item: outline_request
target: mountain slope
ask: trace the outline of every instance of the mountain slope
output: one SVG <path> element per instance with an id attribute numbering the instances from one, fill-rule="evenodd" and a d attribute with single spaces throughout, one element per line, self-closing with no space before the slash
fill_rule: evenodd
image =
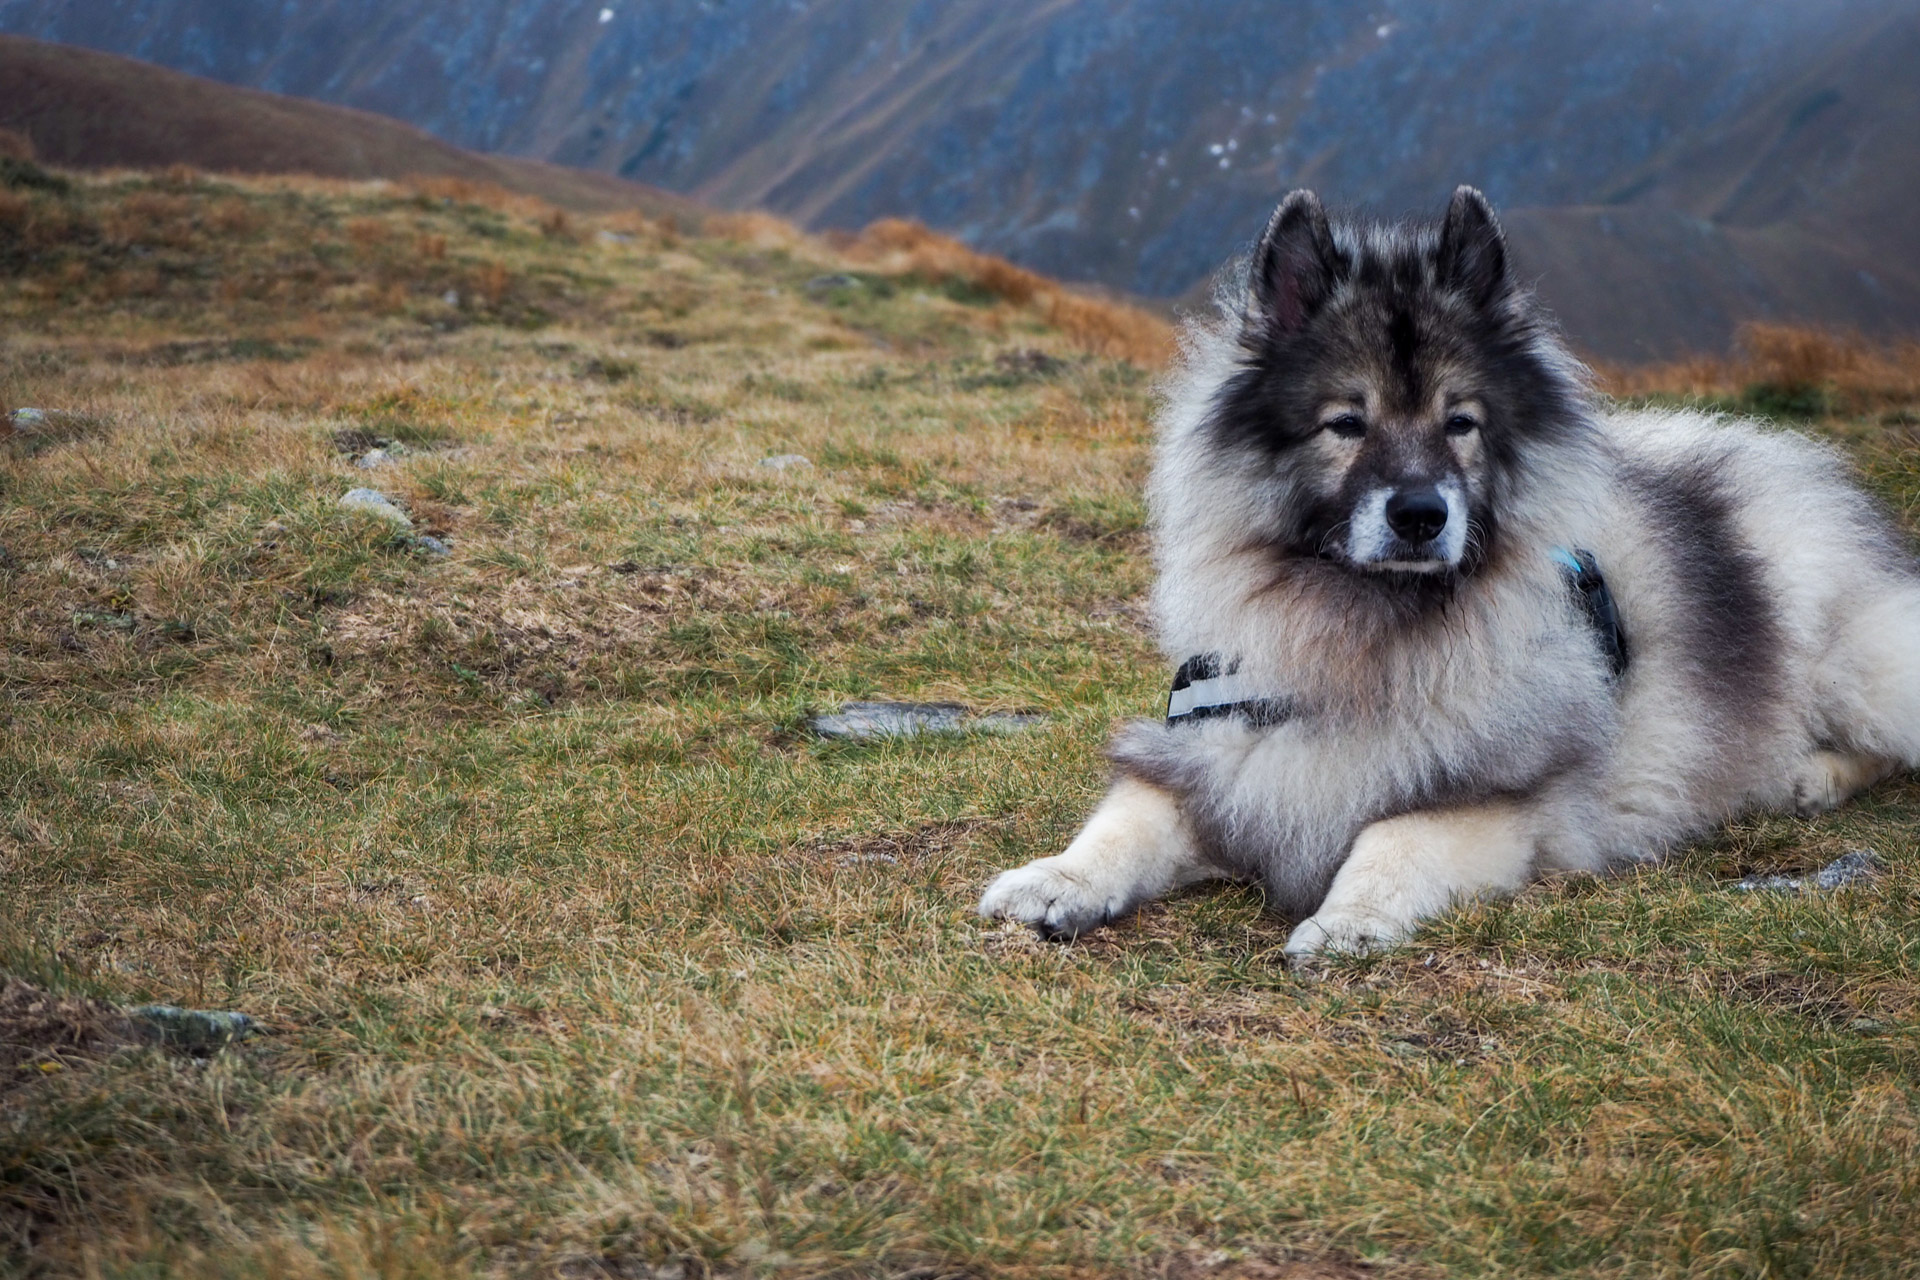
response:
<path id="1" fill-rule="evenodd" d="M 212 171 L 269 173 L 294 172 L 351 179 L 394 178 L 411 175 L 456 178 L 538 196 L 565 207 L 591 212 L 633 207 L 656 217 L 698 218 L 700 207 L 679 196 L 605 174 L 575 170 L 524 158 L 482 155 L 461 149 L 408 125 L 370 113 L 225 85 L 129 59 L 17 37 L 0 36 L 0 79 L 8 88 L 0 98 L 0 125 L 29 135 L 41 160 L 61 166 L 151 168 L 181 163 Z"/>
<path id="2" fill-rule="evenodd" d="M 1306 0 L 1281 11 L 1245 0 L 1045 0 L 1018 8 L 983 0 L 904 5 L 868 0 L 661 0 L 651 4 L 445 0 L 398 7 L 354 0 L 259 8 L 208 0 L 0 0 L 0 28 L 108 47 L 223 79 L 390 112 L 456 142 L 617 173 L 730 207 L 767 207 L 817 228 L 911 215 L 1046 273 L 1152 295 L 1179 295 L 1252 235 L 1285 188 L 1312 184 L 1334 201 L 1390 213 L 1435 210 L 1456 181 L 1475 181 L 1510 213 L 1518 247 L 1577 340 L 1602 356 L 1629 357 L 1724 344 L 1738 319 L 1767 316 L 1891 328 L 1920 326 L 1911 280 L 1920 262 L 1920 233 L 1907 213 L 1920 198 L 1920 108 L 1913 87 L 1920 14 L 1912 0 L 1812 0 L 1800 4 L 1547 0 L 1495 9 L 1465 0 Z"/>

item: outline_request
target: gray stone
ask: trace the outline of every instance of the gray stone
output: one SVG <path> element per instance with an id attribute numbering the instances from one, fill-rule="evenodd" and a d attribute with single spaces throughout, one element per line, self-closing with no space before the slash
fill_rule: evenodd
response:
<path id="1" fill-rule="evenodd" d="M 363 512 L 388 520 L 402 527 L 410 528 L 412 523 L 409 517 L 386 495 L 377 490 L 368 488 L 355 488 L 346 493 L 339 501 L 340 507 Z"/>
<path id="2" fill-rule="evenodd" d="M 1741 891 L 1766 891 L 1792 893 L 1808 891 L 1829 891 L 1849 886 L 1873 878 L 1881 868 L 1878 858 L 1872 850 L 1861 849 L 1847 852 L 1811 876 L 1752 875 L 1735 882 L 1732 887 Z"/>
<path id="3" fill-rule="evenodd" d="M 808 279 L 805 288 L 811 291 L 821 291 L 840 288 L 857 287 L 860 282 L 856 277 L 845 274 L 829 274 Z"/>
<path id="4" fill-rule="evenodd" d="M 73 623 L 77 626 L 87 626 L 109 630 L 115 630 L 131 633 L 137 628 L 137 620 L 133 614 L 124 612 L 104 610 L 77 610 L 72 615 Z"/>
<path id="5" fill-rule="evenodd" d="M 14 429 L 23 432 L 45 430 L 50 424 L 50 419 L 46 411 L 36 408 L 20 408 L 11 412 L 8 416 L 9 425 Z"/>
<path id="6" fill-rule="evenodd" d="M 837 713 L 813 716 L 807 726 L 819 736 L 834 739 L 869 740 L 940 734 L 957 734 L 975 731 L 999 734 L 1022 732 L 1045 722 L 1045 716 L 1015 713 L 997 713 L 977 717 L 961 704 L 855 701 L 843 705 Z"/>
<path id="7" fill-rule="evenodd" d="M 354 465 L 358 469 L 372 470 L 392 463 L 394 459 L 392 455 L 383 448 L 374 448 L 355 460 Z"/>
<path id="8" fill-rule="evenodd" d="M 1045 723 L 1047 716 L 1034 713 L 997 712 L 977 717 L 966 726 L 975 731 L 997 734 L 1014 734 L 1028 731 Z"/>
<path id="9" fill-rule="evenodd" d="M 430 535 L 420 535 L 413 540 L 412 545 L 415 549 L 429 555 L 437 557 L 443 557 L 451 555 L 451 548 L 443 541 Z"/>
<path id="10" fill-rule="evenodd" d="M 760 467 L 781 471 L 799 468 L 809 468 L 813 465 L 808 458 L 799 454 L 782 454 L 764 458 L 759 462 Z"/>
<path id="11" fill-rule="evenodd" d="M 170 1047 L 203 1053 L 215 1051 L 247 1038 L 258 1030 L 255 1020 L 246 1014 L 235 1012 L 191 1010 L 169 1005 L 147 1005 L 128 1009 L 127 1016 L 134 1030 L 144 1038 Z"/>
<path id="12" fill-rule="evenodd" d="M 836 866 L 847 868 L 865 865 L 898 865 L 898 858 L 893 855 L 882 853 L 853 853 L 842 857 L 836 861 Z"/>

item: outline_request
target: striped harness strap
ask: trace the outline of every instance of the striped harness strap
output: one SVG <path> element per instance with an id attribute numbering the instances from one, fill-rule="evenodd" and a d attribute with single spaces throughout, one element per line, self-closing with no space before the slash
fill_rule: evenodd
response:
<path id="1" fill-rule="evenodd" d="M 1169 726 L 1228 716 L 1240 717 L 1256 727 L 1275 726 L 1294 717 L 1298 711 L 1292 699 L 1259 693 L 1238 672 L 1238 663 L 1224 661 L 1220 655 L 1209 653 L 1189 657 L 1177 671 L 1168 698 L 1166 719 Z M 1614 681 L 1624 674 L 1629 662 L 1629 650 L 1615 602 L 1591 551 L 1554 548 L 1553 557 L 1592 630 Z"/>

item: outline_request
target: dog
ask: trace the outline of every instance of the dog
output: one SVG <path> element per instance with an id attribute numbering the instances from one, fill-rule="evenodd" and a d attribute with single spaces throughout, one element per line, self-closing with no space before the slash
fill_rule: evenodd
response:
<path id="1" fill-rule="evenodd" d="M 1614 408 L 1603 401 L 1528 289 L 1515 279 L 1495 212 L 1476 189 L 1460 187 L 1438 225 L 1334 224 L 1313 192 L 1295 190 L 1279 205 L 1251 257 L 1224 279 L 1214 317 L 1186 323 L 1180 357 L 1162 392 L 1149 503 L 1157 576 L 1151 599 L 1162 651 L 1180 667 L 1166 720 L 1128 724 L 1112 742 L 1112 789 L 1065 851 L 999 874 L 977 910 L 1069 939 L 1181 887 L 1220 877 L 1260 883 L 1269 903 L 1295 922 L 1284 950 L 1291 961 L 1393 946 L 1454 903 L 1513 892 L 1544 873 L 1610 871 L 1650 861 L 1736 815 L 1756 811 L 1819 812 L 1920 759 L 1920 574 L 1898 529 L 1859 488 L 1839 451 L 1798 434 L 1696 412 Z"/>

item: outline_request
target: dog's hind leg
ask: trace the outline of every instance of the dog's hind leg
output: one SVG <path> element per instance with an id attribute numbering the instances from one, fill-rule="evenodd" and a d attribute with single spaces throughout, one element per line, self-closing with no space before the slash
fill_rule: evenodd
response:
<path id="1" fill-rule="evenodd" d="M 1177 888 L 1227 874 L 1200 859 L 1195 838 L 1172 793 L 1137 779 L 1122 777 L 1064 852 L 1001 873 L 988 887 L 977 908 L 982 917 L 1014 919 L 1031 925 L 1051 938 L 1071 938 L 1099 926 Z"/>
<path id="2" fill-rule="evenodd" d="M 1515 802 L 1500 802 L 1412 813 L 1373 823 L 1362 830 L 1318 910 L 1294 929 L 1284 949 L 1288 957 L 1297 962 L 1323 952 L 1359 953 L 1394 945 L 1411 935 L 1420 921 L 1443 912 L 1458 901 L 1519 890 L 1532 877 L 1539 845 L 1538 815 L 1532 806 Z"/>
<path id="3" fill-rule="evenodd" d="M 1863 594 L 1866 598 L 1852 602 L 1827 651 L 1820 656 L 1817 683 L 1815 736 L 1829 742 L 1838 754 L 1890 762 L 1890 767 L 1920 768 L 1920 583 L 1911 579 Z M 1876 773 L 1844 787 L 1848 793 L 1880 779 Z"/>
<path id="4" fill-rule="evenodd" d="M 1900 762 L 1878 754 L 1824 750 L 1815 750 L 1802 762 L 1792 779 L 1794 807 L 1796 814 L 1809 817 L 1836 808 L 1857 793 L 1890 776 L 1900 768 Z"/>

